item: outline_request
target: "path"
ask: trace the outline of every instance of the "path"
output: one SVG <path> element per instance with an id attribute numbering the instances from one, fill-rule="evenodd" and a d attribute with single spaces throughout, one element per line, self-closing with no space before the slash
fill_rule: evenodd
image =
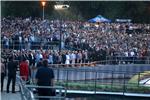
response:
<path id="1" fill-rule="evenodd" d="M 7 80 L 7 76 L 4 81 L 4 88 L 3 86 L 4 89 L 3 90 L 5 91 L 1 92 L 1 96 L 0 100 L 21 100 L 21 95 L 20 94 L 18 85 L 16 83 L 15 89 L 16 93 L 12 93 L 11 90 L 12 84 L 10 84 L 10 92 L 8 93 L 6 92 Z"/>

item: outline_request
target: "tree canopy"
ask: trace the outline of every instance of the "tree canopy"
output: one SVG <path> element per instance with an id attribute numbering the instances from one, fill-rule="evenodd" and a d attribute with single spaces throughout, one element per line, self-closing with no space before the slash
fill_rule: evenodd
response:
<path id="1" fill-rule="evenodd" d="M 76 1 L 64 2 L 62 3 L 66 3 L 70 5 L 70 7 L 68 10 L 64 11 L 55 11 L 53 7 L 56 2 L 54 1 L 47 1 L 45 8 L 45 16 L 48 18 L 58 18 L 63 17 L 64 19 L 83 20 L 87 20 L 96 16 L 100 14 L 108 18 L 113 20 L 117 18 L 131 18 L 134 22 L 141 23 L 150 23 L 150 2 L 148 1 L 106 1 Z M 2 16 L 7 16 L 26 17 L 30 17 L 28 16 L 35 17 L 42 17 L 42 7 L 40 1 L 1 1 L 1 6 Z"/>

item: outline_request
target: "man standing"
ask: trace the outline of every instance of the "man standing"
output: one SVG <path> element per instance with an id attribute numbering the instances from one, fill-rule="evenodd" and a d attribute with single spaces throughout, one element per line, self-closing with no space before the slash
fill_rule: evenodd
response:
<path id="1" fill-rule="evenodd" d="M 6 74 L 5 67 L 4 60 L 5 59 L 1 58 L 0 66 L 1 70 L 1 92 L 3 91 L 3 87 L 4 79 Z"/>
<path id="2" fill-rule="evenodd" d="M 18 67 L 17 61 L 16 63 L 13 59 L 13 57 L 12 55 L 9 59 L 8 66 L 8 76 L 7 89 L 7 93 L 9 93 L 9 88 L 11 80 L 12 82 L 12 93 L 15 93 L 15 85 L 16 79 L 16 75 L 17 65 Z"/>
<path id="3" fill-rule="evenodd" d="M 63 52 L 62 55 L 62 63 L 65 64 L 66 58 L 65 52 Z"/>
<path id="4" fill-rule="evenodd" d="M 45 60 L 43 62 L 43 67 L 39 68 L 36 74 L 37 85 L 40 86 L 53 86 L 54 84 L 54 73 L 52 69 L 50 68 L 48 68 L 48 62 L 49 61 Z M 41 96 L 52 96 L 53 95 L 52 92 L 53 92 L 52 89 L 40 88 L 38 90 L 38 95 Z M 48 99 L 40 98 L 39 100 L 50 100 Z"/>

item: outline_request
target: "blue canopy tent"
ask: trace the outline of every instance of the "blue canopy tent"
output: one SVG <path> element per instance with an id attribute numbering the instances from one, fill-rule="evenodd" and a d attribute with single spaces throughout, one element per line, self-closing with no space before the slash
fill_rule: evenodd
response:
<path id="1" fill-rule="evenodd" d="M 90 22 L 94 23 L 99 22 L 111 22 L 111 20 L 107 19 L 100 15 L 96 16 L 96 17 L 89 20 L 87 21 Z"/>

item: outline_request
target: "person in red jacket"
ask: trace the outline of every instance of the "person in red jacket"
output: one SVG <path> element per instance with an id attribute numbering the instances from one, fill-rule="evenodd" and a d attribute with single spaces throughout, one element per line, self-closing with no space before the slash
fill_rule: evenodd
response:
<path id="1" fill-rule="evenodd" d="M 28 63 L 24 57 L 23 59 L 20 63 L 20 76 L 21 76 L 23 80 L 27 82 L 29 79 L 29 67 Z"/>

